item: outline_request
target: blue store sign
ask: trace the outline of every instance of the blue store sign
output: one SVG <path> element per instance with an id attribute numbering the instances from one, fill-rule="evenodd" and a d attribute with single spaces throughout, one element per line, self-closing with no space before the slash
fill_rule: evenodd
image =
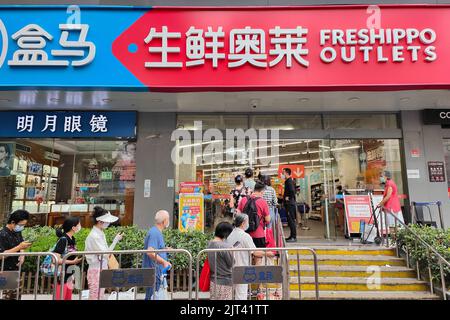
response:
<path id="1" fill-rule="evenodd" d="M 28 6 L 0 6 L 0 86 L 2 90 L 37 87 L 56 88 L 88 88 L 148 90 L 113 54 L 111 47 L 115 39 L 146 12 L 151 8 L 140 8 L 128 6 L 118 7 L 72 6 Z"/>
<path id="2" fill-rule="evenodd" d="M 95 111 L 83 112 L 61 111 L 7 111 L 5 112 L 0 112 L 0 117 L 2 124 L 0 131 L 0 138 L 101 138 L 132 139 L 136 137 L 136 128 L 137 112 L 125 112 L 119 111 L 115 112 Z"/>

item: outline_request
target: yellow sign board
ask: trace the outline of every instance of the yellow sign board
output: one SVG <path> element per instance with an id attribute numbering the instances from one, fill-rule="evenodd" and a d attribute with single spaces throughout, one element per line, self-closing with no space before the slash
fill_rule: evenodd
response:
<path id="1" fill-rule="evenodd" d="M 179 220 L 178 227 L 180 231 L 184 232 L 190 230 L 204 231 L 204 197 L 203 193 L 179 193 Z"/>

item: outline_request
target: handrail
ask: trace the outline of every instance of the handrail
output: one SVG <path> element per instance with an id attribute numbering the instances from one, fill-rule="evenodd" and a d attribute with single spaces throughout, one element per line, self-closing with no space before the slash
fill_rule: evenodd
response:
<path id="1" fill-rule="evenodd" d="M 444 263 L 450 267 L 450 262 L 448 261 L 438 252 L 429 244 L 424 240 L 416 233 L 391 212 L 387 212 L 390 214 L 396 219 L 396 222 L 398 222 L 410 232 L 419 240 L 431 251 Z"/>
<path id="2" fill-rule="evenodd" d="M 438 262 L 440 270 L 442 291 L 443 299 L 447 300 L 447 292 L 445 280 L 445 276 L 442 264 L 446 264 L 450 268 L 450 262 L 448 261 L 428 243 L 402 221 L 394 214 L 390 212 L 383 210 L 385 216 L 386 238 L 386 245 L 389 246 L 388 233 L 389 235 L 389 227 L 387 221 L 387 213 L 394 217 L 395 221 L 395 235 L 397 235 L 397 226 L 398 222 L 401 225 L 426 247 L 429 258 L 430 255 L 430 251 L 438 258 Z M 433 292 L 433 284 L 431 276 L 431 269 L 428 263 L 428 268 L 430 279 L 430 288 L 432 294 Z M 397 251 L 398 255 L 398 245 L 397 238 L 396 236 L 395 244 Z M 417 263 L 417 267 L 418 279 L 419 277 L 419 267 Z M 405 253 L 408 255 L 408 252 Z M 409 261 L 408 266 L 409 268 Z"/>
<path id="3" fill-rule="evenodd" d="M 319 300 L 319 289 L 318 272 L 319 274 L 318 265 L 318 260 L 316 251 L 314 249 L 307 247 L 295 247 L 289 248 L 283 247 L 278 247 L 274 248 L 218 248 L 203 249 L 197 254 L 196 261 L 196 278 L 199 279 L 200 275 L 200 256 L 206 253 L 212 252 L 216 254 L 219 252 L 248 252 L 261 251 L 265 252 L 272 251 L 280 251 L 297 250 L 297 262 L 299 262 L 299 256 L 298 258 L 299 251 L 305 250 L 310 252 L 313 257 L 314 272 L 315 294 L 316 300 Z M 196 291 L 196 299 L 199 300 L 199 285 L 197 280 Z M 298 286 L 301 292 L 301 284 L 299 281 Z M 289 264 L 285 265 L 288 271 Z M 288 287 L 289 285 L 288 279 L 284 278 L 288 282 L 287 285 Z M 285 284 L 283 281 L 283 287 Z M 299 272 L 298 276 L 301 274 Z M 289 289 L 286 291 L 289 292 Z M 289 299 L 289 296 L 286 297 Z"/>

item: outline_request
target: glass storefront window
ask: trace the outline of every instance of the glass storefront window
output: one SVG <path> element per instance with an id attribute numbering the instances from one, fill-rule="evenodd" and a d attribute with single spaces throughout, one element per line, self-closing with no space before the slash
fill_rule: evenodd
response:
<path id="1" fill-rule="evenodd" d="M 200 128 L 195 127 L 194 121 L 201 121 L 202 125 L 202 130 L 206 130 L 211 128 L 215 128 L 223 130 L 231 128 L 239 128 L 246 129 L 248 126 L 248 117 L 245 115 L 178 115 L 177 120 L 177 128 L 182 128 L 188 130 L 200 130 Z"/>
<path id="2" fill-rule="evenodd" d="M 250 127 L 257 129 L 273 129 L 284 130 L 307 129 L 322 129 L 321 119 L 321 115 L 256 115 L 254 116 L 250 116 Z"/>
<path id="3" fill-rule="evenodd" d="M 0 168 L 0 186 L 6 186 L 0 189 L 0 212 L 4 218 L 11 210 L 24 209 L 33 214 L 31 224 L 52 225 L 62 222 L 65 214 L 80 215 L 83 226 L 90 226 L 92 222 L 89 215 L 94 206 L 98 205 L 103 207 L 121 218 L 120 223 L 124 225 L 132 224 L 136 168 L 135 161 L 136 142 L 118 141 L 105 141 L 53 140 L 37 139 L 33 140 L 15 139 L 17 140 L 0 142 L 0 162 L 4 162 L 1 157 L 2 149 L 8 149 L 8 170 Z"/>
<path id="4" fill-rule="evenodd" d="M 379 129 L 394 129 L 398 128 L 397 118 L 396 114 L 327 114 L 323 116 L 324 122 L 324 129 L 370 129 L 374 130 Z"/>
<path id="5" fill-rule="evenodd" d="M 354 139 L 324 140 L 291 139 L 278 141 L 279 148 L 277 157 L 270 162 L 262 161 L 265 157 L 254 151 L 259 147 L 256 141 L 247 141 L 243 150 L 216 150 L 216 155 L 221 158 L 203 164 L 200 157 L 193 156 L 191 163 L 178 164 L 176 168 L 176 184 L 191 182 L 199 183 L 205 196 L 205 214 L 206 228 L 213 228 L 217 221 L 226 218 L 227 206 L 227 200 L 234 185 L 234 177 L 238 174 L 243 175 L 246 168 L 251 167 L 255 172 L 255 178 L 260 173 L 271 177 L 272 185 L 278 194 L 280 201 L 283 193 L 283 182 L 278 174 L 279 165 L 299 165 L 304 167 L 304 177 L 296 180 L 303 198 L 311 208 L 311 218 L 324 223 L 324 205 L 322 197 L 325 185 L 331 186 L 330 193 L 334 192 L 334 188 L 340 185 L 351 194 L 365 194 L 369 192 L 382 193 L 384 186 L 380 184 L 380 176 L 385 169 L 391 172 L 393 181 L 398 185 L 398 194 L 403 194 L 400 148 L 400 141 L 396 139 Z M 225 154 L 234 153 L 235 157 L 226 161 Z M 246 157 L 238 158 L 238 152 L 242 152 Z M 208 143 L 202 146 L 203 151 L 207 148 Z M 252 152 L 254 157 L 250 160 Z M 319 230 L 319 236 L 323 235 Z"/>

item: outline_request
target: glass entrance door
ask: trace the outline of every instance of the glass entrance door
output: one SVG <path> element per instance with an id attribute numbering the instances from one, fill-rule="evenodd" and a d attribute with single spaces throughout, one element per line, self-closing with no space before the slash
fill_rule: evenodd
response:
<path id="1" fill-rule="evenodd" d="M 320 148 L 320 159 L 323 182 L 323 194 L 322 198 L 323 208 L 323 215 L 324 239 L 337 239 L 336 216 L 336 183 L 337 179 L 335 171 L 334 159 L 332 151 L 332 140 L 328 137 L 323 139 Z"/>

